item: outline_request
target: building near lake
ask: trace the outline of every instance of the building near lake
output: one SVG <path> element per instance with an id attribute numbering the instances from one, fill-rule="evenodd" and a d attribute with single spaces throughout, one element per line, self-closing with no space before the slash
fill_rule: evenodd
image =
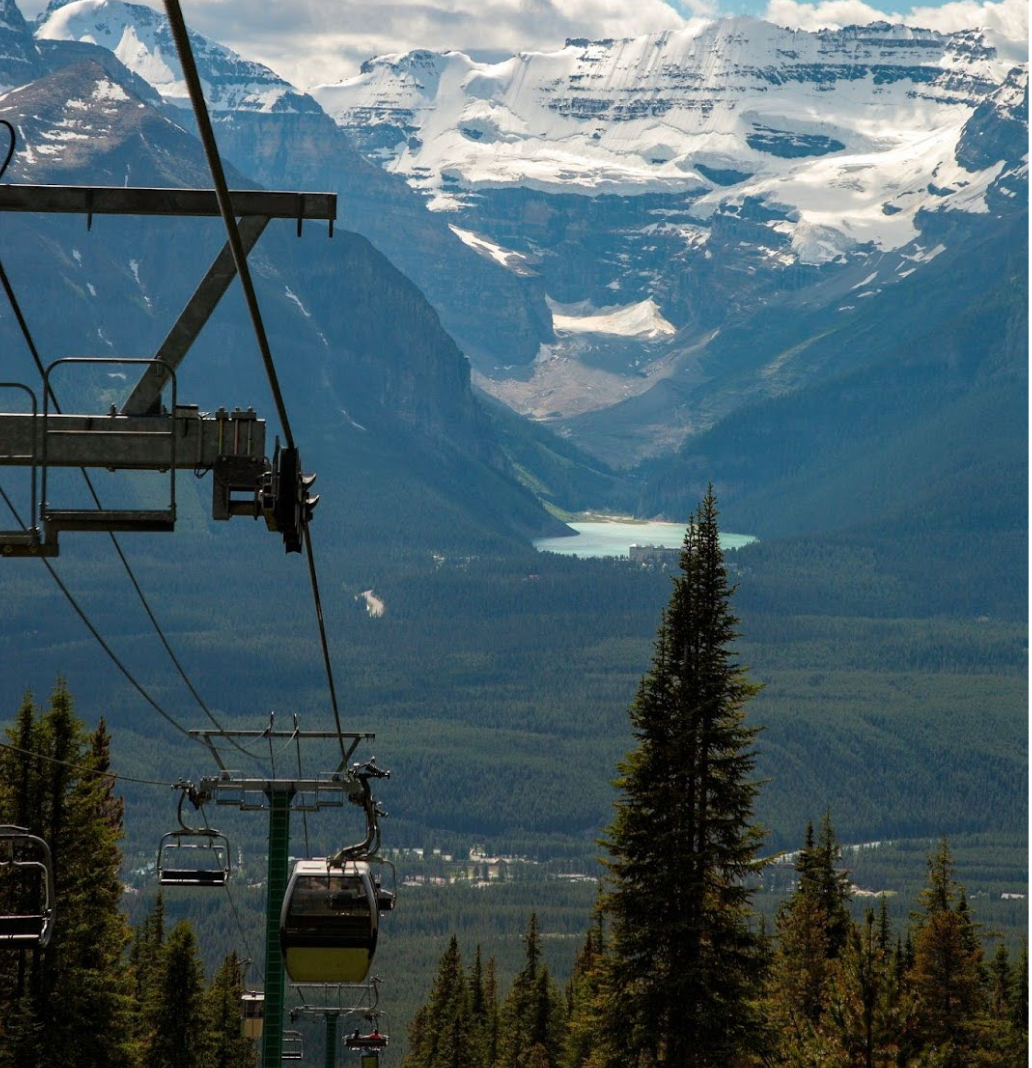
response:
<path id="1" fill-rule="evenodd" d="M 679 564 L 681 551 L 680 547 L 671 548 L 660 546 L 631 544 L 628 551 L 630 562 L 642 565 L 665 566 L 675 566 Z"/>

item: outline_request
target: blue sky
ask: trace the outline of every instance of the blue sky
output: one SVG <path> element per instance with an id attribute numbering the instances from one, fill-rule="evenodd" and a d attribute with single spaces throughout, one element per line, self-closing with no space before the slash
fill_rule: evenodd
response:
<path id="1" fill-rule="evenodd" d="M 805 30 L 864 23 L 882 18 L 945 31 L 983 27 L 1012 41 L 1020 41 L 1018 58 L 1027 58 L 1028 0 L 920 0 L 914 5 L 883 0 L 571 0 L 259 0 L 180 0 L 187 24 L 250 58 L 264 63 L 301 88 L 351 77 L 368 57 L 418 48 L 465 51 L 480 58 L 496 58 L 519 51 L 551 51 L 562 47 L 567 37 L 624 37 L 682 28 L 693 19 L 746 14 Z M 46 0 L 19 0 L 25 15 L 32 19 L 46 4 Z M 151 7 L 162 8 L 161 0 L 143 0 Z M 71 0 L 84 3 L 100 3 L 104 0 Z"/>

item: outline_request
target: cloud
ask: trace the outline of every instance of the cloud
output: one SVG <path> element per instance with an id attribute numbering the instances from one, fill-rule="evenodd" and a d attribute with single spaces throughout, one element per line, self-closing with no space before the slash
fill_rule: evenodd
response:
<path id="1" fill-rule="evenodd" d="M 302 87 L 355 75 L 362 61 L 373 56 L 419 48 L 512 54 L 516 51 L 551 51 L 561 48 L 567 37 L 628 37 L 684 27 L 686 14 L 714 14 L 716 0 L 461 0 L 285 0 L 256 4 L 233 0 L 183 0 L 184 15 L 192 28 L 215 38 L 244 55 L 268 64 L 285 78 Z"/>
<path id="2" fill-rule="evenodd" d="M 998 45 L 1008 44 L 1008 57 L 1018 61 L 1026 60 L 1029 29 L 1028 19 L 1029 9 L 1028 0 L 984 0 L 953 0 L 940 6 L 921 6 L 899 13 L 887 13 L 859 0 L 819 0 L 815 3 L 807 3 L 796 0 L 770 0 L 762 17 L 778 25 L 808 30 L 866 24 L 878 20 L 947 32 L 979 28 L 989 31 Z"/>
<path id="3" fill-rule="evenodd" d="M 517 51 L 551 51 L 561 48 L 567 37 L 619 38 L 685 28 L 695 16 L 714 17 L 726 8 L 752 6 L 742 0 L 592 0 L 262 0 L 182 0 L 188 26 L 238 51 L 243 57 L 264 63 L 300 89 L 353 76 L 366 58 L 420 48 L 442 51 L 455 50 L 494 60 Z M 779 25 L 811 30 L 884 20 L 946 31 L 983 27 L 1009 62 L 1027 60 L 1028 0 L 951 0 L 942 6 L 921 6 L 900 14 L 887 14 L 863 0 L 770 0 L 762 17 Z M 21 0 L 22 11 L 30 18 L 45 6 L 46 0 Z M 163 0 L 143 0 L 147 5 L 163 11 Z"/>

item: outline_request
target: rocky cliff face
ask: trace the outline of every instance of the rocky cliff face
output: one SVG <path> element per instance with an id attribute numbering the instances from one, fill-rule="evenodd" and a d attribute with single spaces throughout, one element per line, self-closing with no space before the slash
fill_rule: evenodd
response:
<path id="1" fill-rule="evenodd" d="M 0 0 L 0 54 L 3 58 L 3 71 L 0 77 L 0 90 L 24 84 L 41 75 L 45 68 L 34 38 L 15 0 Z"/>

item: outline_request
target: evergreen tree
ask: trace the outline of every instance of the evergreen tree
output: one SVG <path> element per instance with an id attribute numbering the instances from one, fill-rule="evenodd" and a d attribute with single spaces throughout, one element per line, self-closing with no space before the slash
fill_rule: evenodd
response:
<path id="1" fill-rule="evenodd" d="M 587 1068 L 594 1065 L 607 1063 L 611 1053 L 604 1045 L 606 1029 L 602 1025 L 602 995 L 605 972 L 605 955 L 606 949 L 602 911 L 599 907 L 596 911 L 596 923 L 588 932 L 585 941 L 575 961 L 567 992 L 567 1031 L 562 1068 Z"/>
<path id="2" fill-rule="evenodd" d="M 445 952 L 440 960 L 428 1003 L 417 1015 L 410 1032 L 410 1049 L 405 1061 L 405 1068 L 468 1068 L 472 1051 L 469 992 L 462 966 L 457 937 L 453 935 Z"/>
<path id="3" fill-rule="evenodd" d="M 526 953 L 524 966 L 516 976 L 502 1007 L 497 1064 L 499 1068 L 556 1068 L 563 1049 L 565 1033 L 565 1015 L 562 997 L 547 968 L 541 961 L 540 936 L 537 915 L 533 914 L 525 937 Z"/>
<path id="4" fill-rule="evenodd" d="M 256 1053 L 255 1044 L 241 1035 L 241 999 L 244 991 L 242 974 L 243 963 L 234 951 L 225 960 L 214 976 L 207 995 L 207 1007 L 208 1023 L 211 1034 L 211 1068 L 254 1068 Z"/>
<path id="5" fill-rule="evenodd" d="M 770 1042 L 775 1058 L 790 1062 L 813 1055 L 826 1045 L 821 1028 L 834 986 L 835 962 L 845 944 L 852 926 L 848 910 L 850 887 L 846 874 L 836 867 L 841 854 L 828 813 L 824 816 L 818 837 L 808 824 L 803 847 L 796 861 L 797 887 L 779 911 L 776 923 L 776 946 L 772 960 L 767 991 L 767 1008 L 771 1035 Z"/>
<path id="6" fill-rule="evenodd" d="M 478 943 L 475 952 L 474 962 L 468 978 L 470 1037 L 473 1063 L 484 1068 L 491 1068 L 497 1055 L 498 1025 L 498 1008 L 496 983 L 493 958 L 489 959 L 486 971 L 482 962 L 481 948 Z"/>
<path id="7" fill-rule="evenodd" d="M 1028 947 L 1027 942 L 1023 945 L 1021 955 L 1013 974 L 1009 1018 L 1016 1032 L 1025 1036 L 1027 1043 L 1028 1029 L 1028 1000 L 1029 986 Z"/>
<path id="8" fill-rule="evenodd" d="M 630 713 L 637 746 L 619 765 L 617 813 L 605 839 L 612 885 L 605 904 L 612 921 L 611 965 L 607 983 L 607 1022 L 615 1026 L 614 1047 L 622 1050 L 621 1062 L 692 1068 L 726 1064 L 754 1041 L 758 1030 L 755 1003 L 763 971 L 762 943 L 751 927 L 749 878 L 755 871 L 762 832 L 750 821 L 758 784 L 753 778 L 755 728 L 745 725 L 744 705 L 758 691 L 731 655 L 738 621 L 730 609 L 731 592 L 719 542 L 716 501 L 711 488 L 688 525 L 674 588 L 658 632 L 651 668 L 641 683 Z"/>
<path id="9" fill-rule="evenodd" d="M 1008 1019 L 1010 1014 L 1010 1000 L 1013 977 L 1013 973 L 1006 944 L 1000 943 L 988 967 L 989 991 L 989 1011 L 993 1017 L 1003 1020 Z"/>
<path id="10" fill-rule="evenodd" d="M 835 1063 L 843 1068 L 892 1068 L 897 1062 L 898 1006 L 893 998 L 893 965 L 891 953 L 873 912 L 868 909 L 862 925 L 851 924 L 846 939 L 836 963 L 834 984 L 828 1012 L 827 1029 L 836 1050 Z"/>
<path id="11" fill-rule="evenodd" d="M 914 937 L 914 960 L 911 977 L 917 1001 L 920 1038 L 927 1049 L 935 1050 L 943 1068 L 965 1068 L 972 1043 L 971 1025 L 981 1008 L 981 951 L 964 895 L 953 877 L 953 861 L 948 845 L 944 839 L 928 860 L 929 885 L 921 894 L 922 911 L 918 914 Z"/>
<path id="12" fill-rule="evenodd" d="M 852 927 L 848 904 L 852 892 L 847 872 L 837 867 L 841 860 L 841 850 L 831 822 L 830 813 L 826 811 L 822 819 L 818 835 L 814 841 L 812 828 L 808 827 L 806 847 L 802 850 L 797 865 L 799 876 L 799 894 L 815 902 L 824 917 L 823 924 L 826 931 L 828 956 L 835 959 L 844 946 Z"/>
<path id="13" fill-rule="evenodd" d="M 159 976 L 155 995 L 147 1007 L 151 1027 L 144 1060 L 148 1068 L 211 1068 L 212 1044 L 205 1004 L 205 985 L 196 939 L 189 922 L 182 921 L 173 928 L 164 945 Z"/>
<path id="14" fill-rule="evenodd" d="M 28 1036 L 35 1049 L 17 1054 L 23 1064 L 73 1064 L 87 1068 L 133 1063 L 131 990 L 123 959 L 129 932 L 119 909 L 121 895 L 119 842 L 122 832 L 122 806 L 109 775 L 109 738 L 102 720 L 94 733 L 87 735 L 63 682 L 59 681 L 46 712 L 37 709 L 29 697 L 23 703 L 9 737 L 16 748 L 0 754 L 0 822 L 19 822 L 50 845 L 57 893 L 55 929 L 48 950 L 19 953 L 14 988 L 22 994 L 4 1008 L 0 1034 L 13 1027 L 14 1036 Z"/>
<path id="15" fill-rule="evenodd" d="M 482 1062 L 489 1068 L 497 1063 L 499 1050 L 500 1022 L 500 1011 L 495 957 L 489 957 L 484 984 L 484 994 L 486 1017 L 482 1038 Z"/>
<path id="16" fill-rule="evenodd" d="M 151 1016 L 147 1008 L 158 999 L 160 977 L 163 964 L 163 956 L 165 917 L 163 893 L 159 890 L 150 909 L 141 922 L 132 933 L 130 947 L 129 960 L 137 1010 L 135 1016 L 135 1037 L 139 1046 L 144 1047 L 149 1040 Z"/>

